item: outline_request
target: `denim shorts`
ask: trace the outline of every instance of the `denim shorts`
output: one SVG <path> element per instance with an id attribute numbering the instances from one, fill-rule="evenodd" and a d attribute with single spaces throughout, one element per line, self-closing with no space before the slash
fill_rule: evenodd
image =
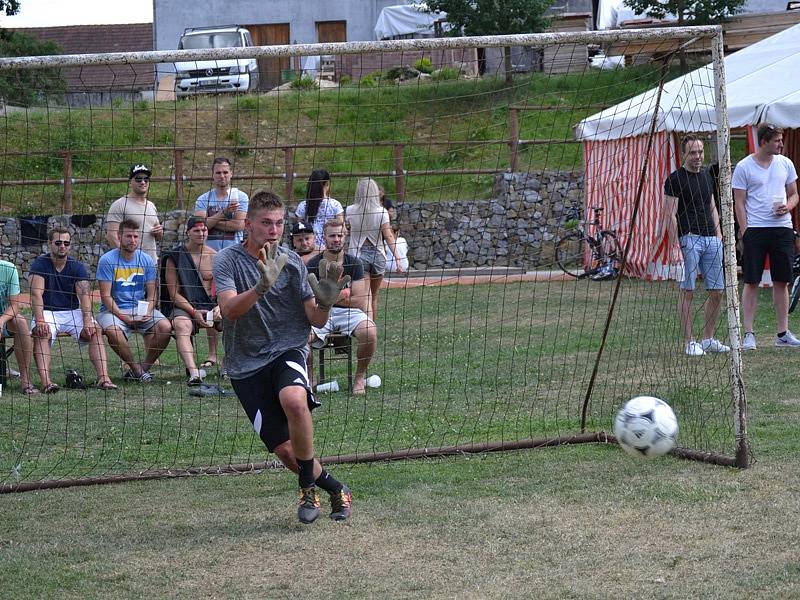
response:
<path id="1" fill-rule="evenodd" d="M 365 273 L 369 273 L 370 275 L 381 276 L 385 274 L 387 261 L 385 256 L 374 246 L 363 245 L 359 251 L 358 255 L 364 266 Z"/>
<path id="2" fill-rule="evenodd" d="M 722 241 L 714 236 L 701 236 L 693 234 L 686 234 L 679 239 L 684 262 L 684 276 L 679 288 L 690 291 L 694 290 L 698 274 L 703 274 L 705 290 L 724 290 L 723 257 L 723 250 Z"/>

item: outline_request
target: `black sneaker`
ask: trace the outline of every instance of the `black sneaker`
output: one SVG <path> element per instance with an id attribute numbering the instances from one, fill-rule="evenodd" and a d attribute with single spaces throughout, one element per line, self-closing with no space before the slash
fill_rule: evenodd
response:
<path id="1" fill-rule="evenodd" d="M 352 493 L 346 485 L 343 485 L 341 492 L 337 494 L 331 494 L 330 497 L 331 509 L 330 518 L 336 521 L 344 521 L 351 517 L 352 497 Z"/>
<path id="2" fill-rule="evenodd" d="M 319 493 L 316 487 L 312 485 L 311 487 L 300 489 L 300 500 L 298 508 L 298 519 L 303 523 L 308 524 L 312 523 L 318 518 L 321 506 Z"/>

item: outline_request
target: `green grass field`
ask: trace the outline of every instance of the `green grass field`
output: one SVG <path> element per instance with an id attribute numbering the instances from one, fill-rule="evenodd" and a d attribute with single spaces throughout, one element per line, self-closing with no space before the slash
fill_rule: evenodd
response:
<path id="1" fill-rule="evenodd" d="M 648 65 L 619 71 L 599 71 L 562 75 L 535 74 L 516 77 L 511 87 L 495 78 L 399 85 L 387 82 L 371 89 L 352 85 L 336 89 L 234 97 L 202 96 L 171 102 L 120 104 L 89 109 L 33 108 L 23 113 L 9 113 L 0 120 L 0 138 L 5 154 L 0 165 L 1 181 L 59 179 L 63 178 L 61 150 L 72 152 L 73 177 L 104 179 L 126 176 L 130 164 L 144 161 L 153 166 L 155 177 L 167 177 L 174 171 L 174 147 L 189 147 L 184 156 L 184 175 L 200 179 L 185 184 L 185 197 L 190 201 L 208 188 L 211 157 L 215 154 L 233 154 L 239 177 L 285 172 L 284 152 L 270 149 L 285 143 L 320 146 L 296 149 L 294 171 L 301 175 L 321 166 L 334 173 L 370 173 L 382 182 L 394 197 L 394 178 L 387 176 L 394 168 L 392 143 L 406 144 L 404 168 L 415 175 L 408 175 L 406 198 L 412 201 L 492 198 L 493 175 L 430 174 L 437 169 L 485 169 L 501 173 L 509 167 L 509 105 L 554 106 L 557 110 L 520 111 L 520 140 L 554 140 L 549 144 L 521 146 L 519 170 L 583 170 L 582 149 L 574 140 L 572 129 L 581 119 L 600 110 L 589 105 L 612 105 L 655 86 L 658 81 L 658 70 Z M 0 213 L 7 215 L 61 213 L 61 186 L 0 186 Z M 125 183 L 75 184 L 73 201 L 75 213 L 105 212 L 110 201 L 125 192 Z M 149 195 L 163 212 L 175 207 L 175 183 L 154 181 Z M 354 192 L 355 177 L 337 177 L 331 194 L 348 203 Z M 272 187 L 283 194 L 285 182 L 281 179 L 238 182 L 247 193 L 255 187 Z M 305 178 L 299 176 L 294 188 L 296 199 L 305 196 Z M 736 143 L 734 154 L 743 152 Z M 240 150 L 221 149 L 238 145 Z M 145 152 L 132 148 L 155 148 Z M 364 142 L 375 146 L 353 146 Z"/>
<path id="2" fill-rule="evenodd" d="M 772 347 L 770 294 L 764 290 L 757 322 L 760 349 L 744 356 L 755 464 L 745 472 L 667 457 L 650 461 L 633 459 L 613 445 L 589 445 L 389 463 L 332 466 L 331 471 L 355 490 L 355 517 L 345 525 L 323 519 L 312 526 L 300 526 L 294 518 L 295 478 L 280 470 L 237 476 L 210 476 L 0 495 L 0 587 L 5 597 L 250 597 L 285 598 L 308 592 L 350 598 L 496 598 L 525 593 L 547 598 L 643 598 L 796 597 L 800 592 L 797 492 L 800 488 L 798 399 L 793 351 Z M 610 286 L 594 284 L 590 302 L 579 302 L 583 282 L 556 284 L 517 284 L 388 290 L 385 314 L 393 326 L 383 331 L 378 369 L 386 385 L 362 402 L 340 393 L 328 397 L 316 417 L 319 454 L 404 448 L 562 432 L 573 426 L 602 304 Z M 2 430 L 21 431 L 9 423 L 9 403 L 24 424 L 39 463 L 34 474 L 42 478 L 99 470 L 209 464 L 209 460 L 267 458 L 233 399 L 198 403 L 179 394 L 179 370 L 169 355 L 160 386 L 129 386 L 119 395 L 68 394 L 22 402 L 3 392 Z M 629 330 L 612 335 L 605 376 L 592 403 L 592 426 L 607 429 L 614 408 L 630 395 L 654 392 L 671 402 L 680 418 L 682 445 L 689 439 L 705 440 L 726 411 L 725 357 L 684 358 L 675 337 L 673 286 L 648 295 L 635 283 L 622 310 Z M 585 331 L 572 322 L 572 336 L 555 336 L 556 305 L 582 318 Z M 504 328 L 513 296 L 520 325 L 513 333 Z M 701 391 L 680 398 L 691 386 Z"/>

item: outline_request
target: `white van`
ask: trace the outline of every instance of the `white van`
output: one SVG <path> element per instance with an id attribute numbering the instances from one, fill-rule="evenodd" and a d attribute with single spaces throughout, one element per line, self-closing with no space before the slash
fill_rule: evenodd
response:
<path id="1" fill-rule="evenodd" d="M 258 65 L 255 58 L 175 62 L 176 76 L 175 88 L 178 96 L 182 96 L 199 93 L 244 92 L 257 89 L 259 81 Z M 178 49 L 228 48 L 249 47 L 253 46 L 252 37 L 248 30 L 237 25 L 222 25 L 224 26 L 187 28 L 179 41 Z"/>

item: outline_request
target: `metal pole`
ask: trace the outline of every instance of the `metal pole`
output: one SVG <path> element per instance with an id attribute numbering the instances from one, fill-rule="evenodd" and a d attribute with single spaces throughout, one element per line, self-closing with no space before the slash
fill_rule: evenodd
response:
<path id="1" fill-rule="evenodd" d="M 64 214 L 71 214 L 73 209 L 73 192 L 72 171 L 72 156 L 70 151 L 62 151 L 63 161 L 63 165 L 64 181 L 63 186 L 64 190 L 63 205 L 63 210 Z"/>
<path id="2" fill-rule="evenodd" d="M 734 229 L 733 204 L 731 185 L 730 138 L 725 81 L 724 47 L 722 30 L 719 26 L 717 32 L 711 42 L 717 124 L 717 150 L 719 162 L 719 178 L 720 200 L 724 248 L 725 280 L 728 330 L 731 347 L 730 378 L 732 388 L 736 445 L 736 465 L 741 468 L 747 468 L 750 463 L 750 455 L 747 431 L 747 406 L 743 375 L 736 253 L 736 241 Z"/>
<path id="3" fill-rule="evenodd" d="M 293 202 L 294 169 L 294 149 L 290 147 L 284 147 L 283 149 L 285 156 L 285 202 Z"/>
<path id="4" fill-rule="evenodd" d="M 174 149 L 174 169 L 175 181 L 176 203 L 177 210 L 184 210 L 184 197 L 183 180 L 184 176 L 183 161 L 184 151 L 181 149 Z"/>
<path id="5" fill-rule="evenodd" d="M 398 201 L 405 201 L 405 184 L 404 161 L 404 145 L 400 144 L 396 144 L 394 147 L 394 160 L 395 182 L 395 194 Z"/>
<path id="6" fill-rule="evenodd" d="M 510 149 L 510 170 L 512 173 L 517 171 L 518 165 L 519 130 L 519 111 L 515 108 L 510 108 L 509 110 L 510 128 L 510 139 L 509 143 Z"/>

